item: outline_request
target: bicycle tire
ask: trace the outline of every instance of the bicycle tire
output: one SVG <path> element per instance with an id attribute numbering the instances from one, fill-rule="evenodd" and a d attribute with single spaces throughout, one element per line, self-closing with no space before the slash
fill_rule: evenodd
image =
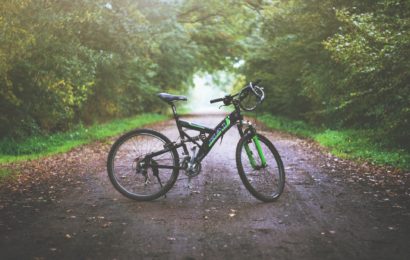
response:
<path id="1" fill-rule="evenodd" d="M 146 175 L 140 174 L 135 170 L 137 158 L 143 158 L 144 154 L 138 156 L 137 149 L 142 150 L 153 150 L 153 147 L 158 147 L 159 151 L 172 142 L 167 137 L 160 133 L 149 129 L 137 129 L 123 135 L 116 140 L 112 146 L 108 155 L 107 164 L 107 169 L 109 178 L 115 189 L 128 198 L 139 201 L 148 201 L 156 199 L 166 194 L 172 188 L 176 181 L 179 173 L 179 169 L 156 169 L 158 175 L 163 174 L 168 177 L 166 183 L 162 184 L 161 177 L 157 178 L 155 175 L 155 171 L 152 167 L 147 169 Z M 148 191 L 140 194 L 137 190 L 141 185 L 140 181 L 144 180 L 144 189 L 147 188 L 147 180 L 145 177 L 150 175 L 154 176 L 154 181 L 159 187 L 153 188 L 153 192 Z M 174 167 L 179 167 L 179 157 L 176 149 L 172 149 L 166 153 L 171 158 L 164 158 L 171 162 Z M 142 142 L 144 137 L 151 141 Z M 153 144 L 155 138 L 159 144 Z M 168 175 L 166 170 L 171 171 Z M 155 157 L 154 162 L 157 163 Z M 123 167 L 121 171 L 119 167 Z M 124 162 L 124 165 L 119 164 Z"/>
<path id="2" fill-rule="evenodd" d="M 265 137 L 259 134 L 256 134 L 261 144 L 265 146 L 264 154 L 266 158 L 267 166 L 260 169 L 265 169 L 269 166 L 270 171 L 266 171 L 262 174 L 256 173 L 255 175 L 250 169 L 257 171 L 252 166 L 247 164 L 250 160 L 247 156 L 244 144 L 247 144 L 252 142 L 253 135 L 246 135 L 239 140 L 236 150 L 236 160 L 238 172 L 243 183 L 247 190 L 256 198 L 264 202 L 273 202 L 279 198 L 283 191 L 285 183 L 285 173 L 282 161 L 278 152 L 272 143 Z M 263 179 L 265 186 L 261 188 L 261 181 L 258 179 Z M 253 147 L 253 153 L 257 154 L 256 147 Z M 250 149 L 251 145 L 249 145 Z M 246 168 L 245 164 L 246 161 Z"/>

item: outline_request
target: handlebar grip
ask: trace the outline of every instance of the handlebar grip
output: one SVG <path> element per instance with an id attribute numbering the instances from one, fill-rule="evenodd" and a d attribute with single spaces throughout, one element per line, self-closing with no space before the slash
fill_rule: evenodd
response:
<path id="1" fill-rule="evenodd" d="M 224 98 L 218 98 L 216 99 L 210 100 L 211 105 L 213 103 L 224 101 Z"/>

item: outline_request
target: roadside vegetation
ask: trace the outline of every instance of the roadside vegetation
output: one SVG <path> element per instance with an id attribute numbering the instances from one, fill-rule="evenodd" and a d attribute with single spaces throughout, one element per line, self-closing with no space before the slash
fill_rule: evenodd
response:
<path id="1" fill-rule="evenodd" d="M 32 159 L 36 159 L 55 154 L 66 152 L 76 147 L 98 140 L 102 140 L 112 136 L 114 136 L 141 126 L 166 120 L 168 117 L 164 115 L 154 114 L 143 114 L 134 117 L 111 121 L 103 124 L 96 124 L 89 127 L 79 126 L 70 131 L 66 132 L 40 136 L 32 136 L 26 139 L 20 141 L 16 141 L 12 139 L 5 139 L 0 142 L 0 164 Z M 0 172 L 0 176 L 4 176 L 10 173 L 5 170 Z"/>
<path id="2" fill-rule="evenodd" d="M 389 147 L 389 144 L 384 141 L 377 132 L 369 130 L 357 129 L 331 130 L 327 128 L 314 127 L 302 121 L 292 120 L 282 117 L 265 114 L 256 118 L 270 128 L 290 133 L 302 137 L 309 138 L 317 142 L 321 145 L 330 149 L 331 153 L 338 157 L 346 159 L 363 160 L 369 161 L 376 164 L 383 165 L 389 165 L 410 171 L 410 153 L 403 149 Z"/>

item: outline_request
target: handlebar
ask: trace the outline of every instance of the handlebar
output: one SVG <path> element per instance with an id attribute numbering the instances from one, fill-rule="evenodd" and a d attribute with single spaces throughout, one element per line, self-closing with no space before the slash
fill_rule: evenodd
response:
<path id="1" fill-rule="evenodd" d="M 240 91 L 240 92 L 233 95 L 227 95 L 224 97 L 210 100 L 211 105 L 212 103 L 223 102 L 225 106 L 226 105 L 231 105 L 233 101 L 234 102 L 238 102 L 234 104 L 239 104 L 239 105 L 242 109 L 246 111 L 250 111 L 256 108 L 256 105 L 260 104 L 264 99 L 264 92 L 262 87 L 256 86 L 262 81 L 258 78 L 255 82 L 251 82 Z M 255 106 L 249 107 L 248 108 L 242 105 L 242 101 L 250 94 L 248 93 L 251 93 L 259 99 L 255 105 Z M 240 96 L 236 99 L 233 98 L 237 96 Z"/>
<path id="2" fill-rule="evenodd" d="M 219 98 L 211 100 L 210 101 L 211 105 L 212 103 L 216 103 L 219 102 L 224 101 L 224 98 Z"/>
<path id="3" fill-rule="evenodd" d="M 222 98 L 218 98 L 210 100 L 210 102 L 211 104 L 224 101 L 224 102 L 228 100 L 228 99 L 232 99 L 234 97 L 238 96 L 244 90 L 248 88 L 252 88 L 250 89 L 256 94 L 253 88 L 259 84 L 260 84 L 262 80 L 258 79 L 254 82 L 251 82 L 240 92 L 233 95 L 228 95 Z"/>

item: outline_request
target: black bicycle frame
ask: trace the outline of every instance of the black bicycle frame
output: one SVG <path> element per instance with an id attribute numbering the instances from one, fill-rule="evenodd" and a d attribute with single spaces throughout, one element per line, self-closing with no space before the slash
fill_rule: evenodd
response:
<path id="1" fill-rule="evenodd" d="M 244 134 L 242 127 L 242 123 L 243 117 L 240 112 L 239 105 L 234 102 L 235 110 L 227 116 L 213 129 L 200 125 L 179 119 L 179 115 L 177 114 L 175 106 L 172 103 L 172 108 L 174 116 L 181 140 L 181 143 L 173 143 L 165 145 L 164 149 L 150 154 L 146 155 L 147 164 L 148 168 L 150 165 L 149 161 L 154 157 L 165 153 L 178 148 L 182 147 L 186 155 L 190 154 L 189 153 L 185 142 L 191 142 L 198 146 L 199 150 L 195 158 L 195 161 L 200 163 L 206 156 L 210 151 L 215 144 L 232 126 L 236 124 L 241 138 Z M 183 128 L 198 131 L 200 135 L 196 137 L 191 137 L 185 132 Z M 155 167 L 159 168 L 172 169 L 181 169 L 180 165 L 176 167 L 175 166 L 159 165 L 156 164 Z M 202 139 L 202 145 L 197 142 L 200 138 L 198 137 L 203 134 L 209 134 L 205 139 Z"/>

